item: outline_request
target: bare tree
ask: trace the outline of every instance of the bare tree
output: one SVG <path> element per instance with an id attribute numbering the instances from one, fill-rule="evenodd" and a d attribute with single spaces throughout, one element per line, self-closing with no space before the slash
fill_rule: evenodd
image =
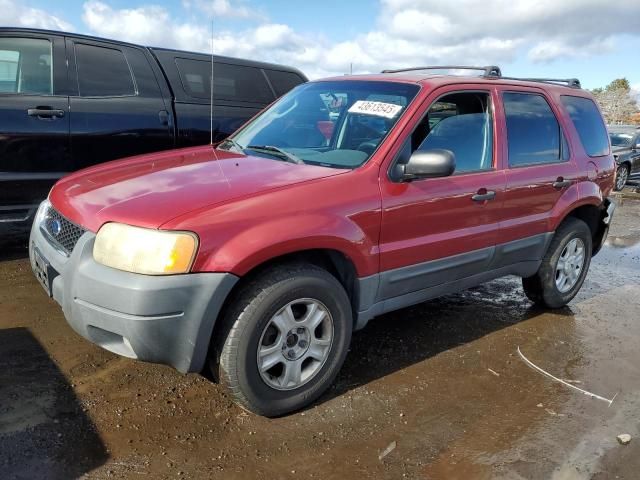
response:
<path id="1" fill-rule="evenodd" d="M 622 124 L 631 123 L 634 119 L 639 110 L 636 99 L 632 93 L 628 80 L 624 78 L 613 80 L 605 89 L 599 88 L 592 91 L 600 106 L 608 124 Z"/>

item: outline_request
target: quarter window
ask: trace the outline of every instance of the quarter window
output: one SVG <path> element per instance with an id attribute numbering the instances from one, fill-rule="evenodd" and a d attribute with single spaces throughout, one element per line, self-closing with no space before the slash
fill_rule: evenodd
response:
<path id="1" fill-rule="evenodd" d="M 47 40 L 27 38 L 0 38 L 0 93 L 53 95 L 52 66 L 52 52 L 51 43 Z"/>
<path id="2" fill-rule="evenodd" d="M 214 96 L 216 100 L 229 100 L 268 104 L 275 99 L 260 69 L 246 66 L 220 63 L 216 62 L 214 66 Z M 176 63 L 182 83 L 187 94 L 191 97 L 210 100 L 211 61 L 177 58 Z"/>
<path id="3" fill-rule="evenodd" d="M 598 109 L 593 101 L 587 98 L 563 95 L 561 100 L 567 111 L 579 135 L 582 144 L 587 154 L 591 157 L 603 156 L 609 154 L 609 141 L 604 123 Z"/>
<path id="4" fill-rule="evenodd" d="M 266 73 L 275 91 L 277 96 L 282 96 L 296 86 L 304 82 L 304 80 L 297 74 L 290 72 L 271 70 L 265 70 Z"/>
<path id="5" fill-rule="evenodd" d="M 82 44 L 75 44 L 76 59 L 78 72 L 79 95 L 87 97 L 131 96 L 136 94 L 134 83 L 130 69 L 123 52 L 118 49 Z"/>
<path id="6" fill-rule="evenodd" d="M 563 142 L 559 124 L 551 108 L 545 98 L 536 94 L 507 92 L 503 95 L 506 118 L 509 162 L 510 166 L 530 165 L 559 162 L 569 157 L 561 154 L 561 146 Z"/>

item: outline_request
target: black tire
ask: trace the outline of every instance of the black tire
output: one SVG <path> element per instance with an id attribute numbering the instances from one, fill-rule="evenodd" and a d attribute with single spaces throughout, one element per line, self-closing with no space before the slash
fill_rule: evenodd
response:
<path id="1" fill-rule="evenodd" d="M 588 272 L 592 255 L 592 234 L 585 222 L 576 218 L 567 218 L 558 228 L 544 257 L 537 273 L 530 277 L 522 279 L 523 288 L 527 297 L 535 303 L 550 308 L 560 308 L 566 305 L 573 299 L 580 289 Z M 565 292 L 561 292 L 556 285 L 556 268 L 560 257 L 567 244 L 575 238 L 579 238 L 584 243 L 584 262 L 576 283 L 571 289 Z"/>
<path id="2" fill-rule="evenodd" d="M 614 188 L 615 191 L 621 191 L 624 187 L 628 178 L 630 170 L 628 164 L 622 164 L 618 166 L 616 174 L 616 182 Z M 624 181 L 622 180 L 624 177 Z"/>
<path id="3" fill-rule="evenodd" d="M 287 264 L 265 271 L 249 282 L 234 296 L 221 319 L 227 325 L 226 336 L 220 339 L 220 348 L 211 350 L 210 365 L 220 381 L 231 393 L 235 401 L 246 410 L 268 417 L 280 416 L 302 408 L 316 400 L 333 382 L 345 359 L 351 339 L 353 323 L 350 301 L 344 289 L 337 279 L 325 270 L 310 264 Z M 301 298 L 316 299 L 324 304 L 331 315 L 333 323 L 333 340 L 326 359 L 315 375 L 306 383 L 292 390 L 277 390 L 264 381 L 258 369 L 258 349 L 262 335 L 273 316 L 287 304 Z M 221 353 L 216 359 L 215 350 Z"/>

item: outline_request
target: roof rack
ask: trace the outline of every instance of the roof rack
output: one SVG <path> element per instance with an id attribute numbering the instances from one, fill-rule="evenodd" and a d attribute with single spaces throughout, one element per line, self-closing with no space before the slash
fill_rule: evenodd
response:
<path id="1" fill-rule="evenodd" d="M 571 88 L 581 89 L 581 83 L 579 79 L 575 78 L 560 79 L 548 78 L 530 78 L 508 77 L 500 77 L 503 79 L 512 80 L 516 80 L 534 82 L 546 83 L 557 84 L 563 84 Z"/>
<path id="2" fill-rule="evenodd" d="M 414 71 L 431 70 L 473 70 L 482 71 L 484 77 L 501 77 L 501 71 L 500 67 L 494 65 L 488 66 L 446 66 L 434 66 L 412 67 L 409 68 L 384 70 L 380 73 L 398 73 Z"/>
<path id="3" fill-rule="evenodd" d="M 482 76 L 486 78 L 514 80 L 545 83 L 566 85 L 571 88 L 581 89 L 581 84 L 578 78 L 559 79 L 551 78 L 529 78 L 507 77 L 503 77 L 501 71 L 500 67 L 493 65 L 488 66 L 432 66 L 414 67 L 399 69 L 391 69 L 383 70 L 382 73 L 399 73 L 415 71 L 432 70 L 475 70 L 483 72 Z"/>

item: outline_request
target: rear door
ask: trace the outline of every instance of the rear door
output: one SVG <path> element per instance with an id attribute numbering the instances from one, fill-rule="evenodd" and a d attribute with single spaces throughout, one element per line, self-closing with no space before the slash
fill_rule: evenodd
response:
<path id="1" fill-rule="evenodd" d="M 235 131 L 249 119 L 275 100 L 276 96 L 261 68 L 250 64 L 232 63 L 232 59 L 216 57 L 213 70 L 214 82 L 213 95 L 214 99 L 213 116 L 213 126 L 211 121 L 211 58 L 205 55 L 158 49 L 152 50 L 167 77 L 175 97 L 174 105 L 177 121 L 177 141 L 179 146 L 187 146 L 209 144 L 211 137 L 211 127 L 213 127 L 213 142 L 222 140 Z"/>
<path id="2" fill-rule="evenodd" d="M 69 106 L 64 38 L 60 36 L 47 34 L 2 32 L 0 36 L 0 222 L 27 220 L 33 212 L 35 205 L 46 197 L 49 190 L 55 181 L 72 167 L 69 140 Z"/>
<path id="3" fill-rule="evenodd" d="M 632 142 L 632 147 L 633 147 L 631 155 L 632 168 L 631 169 L 631 176 L 636 179 L 640 174 L 640 131 L 637 132 Z"/>
<path id="4" fill-rule="evenodd" d="M 506 150 L 507 165 L 506 174 L 506 191 L 504 197 L 504 213 L 505 217 L 501 230 L 502 242 L 526 239 L 531 243 L 526 251 L 535 257 L 545 245 L 546 238 L 544 234 L 549 232 L 552 211 L 564 195 L 566 202 L 577 196 L 577 190 L 571 187 L 577 182 L 578 170 L 574 156 L 569 148 L 563 126 L 559 119 L 563 118 L 561 113 L 547 95 L 541 90 L 530 88 L 512 89 L 508 87 L 500 87 L 500 93 L 504 114 L 507 143 Z M 519 260 L 536 260 L 536 258 L 522 258 Z"/>
<path id="5" fill-rule="evenodd" d="M 70 53 L 70 70 L 75 82 L 75 92 L 70 98 L 70 126 L 74 168 L 78 169 L 102 162 L 134 155 L 169 149 L 174 146 L 174 134 L 170 100 L 164 98 L 145 49 L 127 45 L 89 40 L 67 38 L 67 48 Z"/>

